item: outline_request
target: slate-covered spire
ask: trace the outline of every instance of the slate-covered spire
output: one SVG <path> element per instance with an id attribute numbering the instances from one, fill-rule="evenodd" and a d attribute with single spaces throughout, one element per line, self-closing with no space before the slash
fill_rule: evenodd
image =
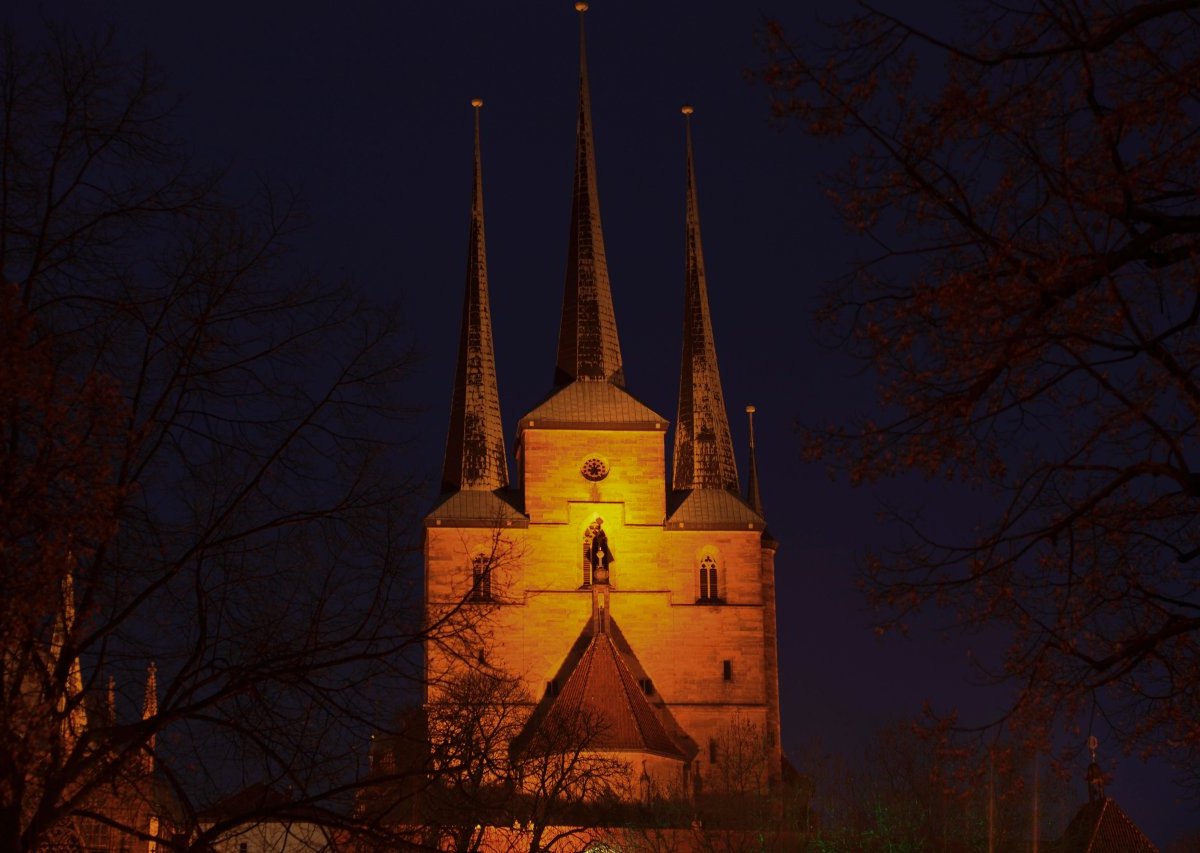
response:
<path id="1" fill-rule="evenodd" d="M 583 14 L 588 8 L 587 3 L 577 2 L 574 7 L 580 12 L 580 81 L 575 171 L 567 263 L 555 378 L 555 386 L 564 386 L 576 380 L 608 381 L 624 388 L 624 375 L 605 253 L 599 206 L 588 80 Z"/>
<path id="2" fill-rule="evenodd" d="M 443 493 L 464 490 L 494 490 L 509 485 L 494 355 L 487 276 L 480 147 L 480 110 L 483 102 L 475 98 L 474 180 L 467 269 L 460 342 L 442 482 Z"/>
<path id="3" fill-rule="evenodd" d="M 703 257 L 690 125 L 691 106 L 684 106 L 687 177 L 685 300 L 680 388 L 675 437 L 673 488 L 677 490 L 704 489 L 721 489 L 738 493 L 738 480 L 730 430 L 722 392 L 709 307 Z"/>
<path id="4" fill-rule="evenodd" d="M 152 661 L 148 666 L 142 713 L 142 720 L 149 720 L 158 715 L 158 695 L 155 663 Z M 142 758 L 142 768 L 145 773 L 152 774 L 154 770 L 154 761 L 155 737 L 152 733 L 147 741 L 145 753 Z"/>
<path id="5" fill-rule="evenodd" d="M 748 418 L 749 454 L 749 468 L 746 501 L 758 515 L 765 517 L 761 496 L 757 468 L 753 416 L 756 411 L 756 407 L 748 404 L 745 408 Z"/>
<path id="6" fill-rule="evenodd" d="M 51 678 L 55 678 L 55 670 L 62 665 L 62 657 L 70 655 L 66 673 L 66 681 L 56 703 L 56 711 L 62 715 L 61 730 L 65 752 L 69 752 L 86 730 L 88 722 L 83 697 L 84 688 L 79 657 L 71 652 L 76 615 L 73 581 L 74 556 L 70 553 L 60 586 L 60 607 L 55 619 L 52 633 L 50 654 Z"/>

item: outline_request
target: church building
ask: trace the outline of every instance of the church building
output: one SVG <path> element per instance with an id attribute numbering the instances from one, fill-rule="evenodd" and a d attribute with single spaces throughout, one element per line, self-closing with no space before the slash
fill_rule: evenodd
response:
<path id="1" fill-rule="evenodd" d="M 746 489 L 741 491 L 717 360 L 702 249 L 689 108 L 685 107 L 686 218 L 682 358 L 675 422 L 649 408 L 627 389 L 607 266 L 597 186 L 586 54 L 581 14 L 579 102 L 572 206 L 554 382 L 546 398 L 515 422 L 515 471 L 509 472 L 492 340 L 483 209 L 479 114 L 483 102 L 475 101 L 474 187 L 461 330 L 440 498 L 425 520 L 425 602 L 430 623 L 467 626 L 426 643 L 427 707 L 446 700 L 442 685 L 473 668 L 503 673 L 522 684 L 529 701 L 519 742 L 554 719 L 595 720 L 588 749 L 618 756 L 642 782 L 663 790 L 716 790 L 731 731 L 753 732 L 764 785 L 778 783 L 781 769 L 774 563 L 777 545 L 766 528 L 753 452 L 753 421 Z"/>

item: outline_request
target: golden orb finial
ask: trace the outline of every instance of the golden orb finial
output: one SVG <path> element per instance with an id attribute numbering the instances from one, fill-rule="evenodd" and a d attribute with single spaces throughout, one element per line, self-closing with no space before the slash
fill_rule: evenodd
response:
<path id="1" fill-rule="evenodd" d="M 471 106 L 478 109 L 483 106 L 483 100 L 479 98 L 475 98 L 471 100 Z"/>
<path id="2" fill-rule="evenodd" d="M 684 104 L 681 109 L 681 113 L 686 116 L 689 116 L 693 114 L 694 110 L 693 106 L 689 104 Z"/>
<path id="3" fill-rule="evenodd" d="M 752 414 L 756 412 L 756 407 L 753 405 L 747 405 L 745 408 L 745 412 L 748 414 Z"/>
<path id="4" fill-rule="evenodd" d="M 581 0 L 573 5 L 576 11 L 582 13 L 587 11 L 589 7 L 588 3 Z"/>

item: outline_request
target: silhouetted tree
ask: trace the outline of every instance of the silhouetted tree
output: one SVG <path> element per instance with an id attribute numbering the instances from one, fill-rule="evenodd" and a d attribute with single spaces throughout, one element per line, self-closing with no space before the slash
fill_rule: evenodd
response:
<path id="1" fill-rule="evenodd" d="M 929 602 L 953 609 L 961 626 L 1002 626 L 1012 643 L 992 672 L 1020 688 L 1007 719 L 1040 747 L 1047 745 L 1054 720 L 1104 719 L 1130 750 L 1165 751 L 1192 771 L 1200 765 L 1200 658 L 1194 650 L 1200 637 L 1200 478 L 1196 442 L 1200 435 L 1200 99 L 1200 3 L 1055 0 L 1036 4 L 986 4 L 949 37 L 918 28 L 866 3 L 833 31 L 834 49 L 822 55 L 794 50 L 780 25 L 768 30 L 770 61 L 760 76 L 772 89 L 776 113 L 818 135 L 845 138 L 856 147 L 832 193 L 848 224 L 866 236 L 874 250 L 832 294 L 828 316 L 880 376 L 880 410 L 870 418 L 815 437 L 814 449 L 842 460 L 856 481 L 914 471 L 991 488 L 997 509 L 980 527 L 955 531 L 931 529 L 912 517 L 904 546 L 869 563 L 872 597 L 892 608 L 892 625 Z"/>
<path id="2" fill-rule="evenodd" d="M 607 721 L 583 709 L 572 715 L 550 712 L 513 755 L 515 784 L 521 795 L 521 808 L 528 830 L 520 847 L 530 852 L 576 850 L 581 842 L 593 836 L 592 828 L 607 823 L 630 794 L 630 766 L 616 755 L 595 750 L 593 744 L 602 740 Z"/>
<path id="3" fill-rule="evenodd" d="M 115 783 L 135 759 L 157 749 L 155 797 L 170 797 L 186 815 L 252 781 L 291 792 L 253 818 L 320 804 L 347 818 L 369 730 L 392 715 L 396 684 L 418 673 L 422 612 L 408 585 L 407 478 L 392 465 L 405 356 L 388 313 L 367 309 L 346 290 L 310 281 L 290 270 L 283 255 L 296 223 L 292 204 L 268 193 L 259 204 L 231 203 L 173 136 L 169 101 L 149 60 L 122 57 L 112 37 L 92 39 L 53 29 L 39 45 L 22 46 L 10 32 L 0 44 L 0 234 L 1 308 L 0 595 L 0 849 L 33 850 L 80 815 L 119 826 L 121 816 L 93 808 L 100 790 Z M 158 705 L 142 716 L 142 674 L 150 660 L 158 662 Z M 239 821 L 229 814 L 209 832 L 215 837 Z M 117 685 L 111 706 L 104 701 L 109 676 Z"/>
<path id="4" fill-rule="evenodd" d="M 509 744 L 519 736 L 533 704 L 518 680 L 503 672 L 481 669 L 468 671 L 448 684 L 428 710 L 432 781 L 422 800 L 422 822 L 439 827 L 455 852 L 479 851 L 486 826 L 508 826 L 516 794 Z"/>
<path id="5" fill-rule="evenodd" d="M 604 722 L 586 711 L 573 715 L 551 713 L 529 729 L 535 704 L 517 677 L 485 665 L 441 678 L 424 707 L 408 715 L 407 732 L 378 741 L 371 784 L 362 793 L 359 819 L 362 850 L 390 850 L 409 842 L 458 851 L 535 851 L 575 850 L 597 836 L 597 829 L 626 819 L 630 810 L 621 803 L 628 795 L 630 766 L 618 757 L 593 748 L 604 732 Z"/>

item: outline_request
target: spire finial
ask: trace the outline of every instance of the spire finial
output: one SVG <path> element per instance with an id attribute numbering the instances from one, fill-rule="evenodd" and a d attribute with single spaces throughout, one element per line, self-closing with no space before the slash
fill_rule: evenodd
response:
<path id="1" fill-rule="evenodd" d="M 749 456 L 749 466 L 747 490 L 747 502 L 756 513 L 765 517 L 760 491 L 756 457 L 756 447 L 754 431 L 754 415 L 757 411 L 755 405 L 748 405 L 744 408 L 748 418 Z"/>
<path id="2" fill-rule="evenodd" d="M 691 107 L 685 107 L 686 193 L 686 250 L 684 320 L 681 374 L 675 438 L 673 488 L 677 490 L 704 489 L 722 489 L 738 494 L 739 488 L 731 435 L 721 385 L 707 293 L 690 126 Z"/>
<path id="3" fill-rule="evenodd" d="M 474 157 L 471 220 L 469 232 L 467 269 L 459 349 L 442 482 L 444 493 L 466 489 L 494 490 L 508 485 L 507 465 L 494 356 L 487 275 L 482 180 L 480 129 L 481 98 L 471 100 L 474 111 Z"/>
<path id="4" fill-rule="evenodd" d="M 608 272 L 600 214 L 590 102 L 584 20 L 587 3 L 576 3 L 576 9 L 580 12 L 579 99 L 575 171 L 564 295 L 557 353 L 555 385 L 561 387 L 577 380 L 608 381 L 620 387 L 624 387 L 624 374 Z"/>
<path id="5" fill-rule="evenodd" d="M 1096 760 L 1096 754 L 1098 746 L 1098 740 L 1094 735 L 1090 735 L 1086 744 L 1091 754 L 1091 762 L 1088 767 L 1086 774 L 1089 802 L 1101 802 L 1105 800 L 1104 787 L 1105 777 Z"/>
<path id="6" fill-rule="evenodd" d="M 587 2 L 576 2 L 574 5 L 575 10 L 581 14 L 589 10 L 589 6 Z"/>

